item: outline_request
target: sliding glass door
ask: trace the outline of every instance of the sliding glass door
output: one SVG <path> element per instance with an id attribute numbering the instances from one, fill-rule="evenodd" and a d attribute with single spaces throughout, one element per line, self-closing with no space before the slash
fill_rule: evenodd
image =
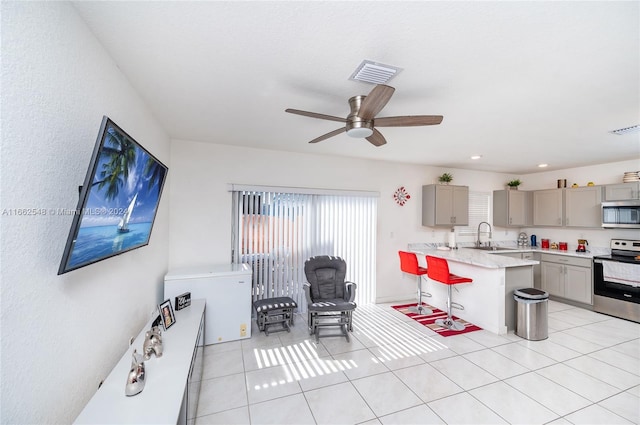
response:
<path id="1" fill-rule="evenodd" d="M 232 245 L 234 263 L 248 263 L 253 269 L 253 300 L 283 296 L 291 297 L 299 304 L 299 311 L 307 311 L 302 286 L 306 280 L 304 274 L 304 263 L 309 257 L 317 255 L 330 255 L 342 257 L 347 263 L 347 279 L 358 284 L 356 303 L 367 303 L 375 301 L 375 269 L 377 197 L 369 195 L 331 195 L 266 191 L 239 190 L 233 192 L 233 215 L 234 227 Z"/>

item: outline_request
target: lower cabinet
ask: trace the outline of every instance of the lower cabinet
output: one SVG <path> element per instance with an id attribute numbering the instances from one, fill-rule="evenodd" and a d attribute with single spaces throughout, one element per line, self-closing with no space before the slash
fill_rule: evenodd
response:
<path id="1" fill-rule="evenodd" d="M 542 265 L 538 264 L 533 266 L 534 278 L 534 287 L 540 290 L 541 286 L 541 266 Z M 541 260 L 541 254 L 536 252 L 523 252 L 521 258 L 524 259 L 539 261 Z"/>
<path id="2" fill-rule="evenodd" d="M 534 252 L 502 252 L 498 255 L 506 256 L 518 259 L 525 259 L 529 260 L 540 261 L 540 253 Z M 541 287 L 541 268 L 540 264 L 538 264 L 533 266 L 533 282 L 535 288 L 540 289 Z"/>
<path id="3" fill-rule="evenodd" d="M 551 295 L 585 304 L 592 305 L 593 301 L 592 264 L 591 259 L 585 258 L 581 258 L 543 253 L 541 256 L 541 289 L 547 292 Z"/>
<path id="4" fill-rule="evenodd" d="M 148 322 L 102 384 L 73 423 L 80 424 L 186 424 L 193 423 L 195 419 L 202 377 L 203 365 L 205 326 L 205 301 L 201 299 L 193 299 L 191 306 L 175 312 L 176 321 L 168 330 L 162 332 L 163 352 L 160 358 L 153 356 L 144 362 L 145 368 L 145 386 L 139 394 L 129 397 L 125 396 L 125 386 L 130 368 L 133 350 L 139 354 L 143 353 L 145 334 L 152 322 Z"/>

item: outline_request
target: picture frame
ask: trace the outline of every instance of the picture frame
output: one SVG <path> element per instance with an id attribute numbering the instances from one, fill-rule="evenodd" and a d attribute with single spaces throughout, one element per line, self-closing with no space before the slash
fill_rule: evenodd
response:
<path id="1" fill-rule="evenodd" d="M 175 297 L 175 311 L 178 311 L 190 306 L 191 304 L 191 292 L 187 292 L 182 294 Z"/>
<path id="2" fill-rule="evenodd" d="M 158 307 L 160 313 L 161 321 L 164 330 L 167 331 L 174 323 L 175 325 L 176 319 L 170 298 L 161 303 Z"/>

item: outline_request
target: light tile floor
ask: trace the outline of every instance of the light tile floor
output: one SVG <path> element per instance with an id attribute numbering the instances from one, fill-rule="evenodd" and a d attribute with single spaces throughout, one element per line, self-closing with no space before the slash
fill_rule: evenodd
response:
<path id="1" fill-rule="evenodd" d="M 291 332 L 272 333 L 267 337 L 253 324 L 251 339 L 205 347 L 203 380 L 195 424 L 547 424 L 640 424 L 640 325 L 557 302 L 549 301 L 549 339 L 542 341 L 527 341 L 511 333 L 501 336 L 483 330 L 450 337 L 442 337 L 384 304 L 359 306 L 354 315 L 354 330 L 349 344 L 344 337 L 321 338 L 319 343 L 309 337 L 304 317 L 298 314 Z"/>

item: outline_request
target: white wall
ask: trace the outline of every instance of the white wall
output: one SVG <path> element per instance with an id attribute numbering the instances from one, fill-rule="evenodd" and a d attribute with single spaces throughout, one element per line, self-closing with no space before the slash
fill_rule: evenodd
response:
<path id="1" fill-rule="evenodd" d="M 421 185 L 435 183 L 438 175 L 445 171 L 453 172 L 455 184 L 468 185 L 471 190 L 491 190 L 496 187 L 503 187 L 509 177 L 502 174 L 461 170 L 444 170 L 432 167 L 388 162 L 310 155 L 173 140 L 171 154 L 172 159 L 170 268 L 211 263 L 222 263 L 230 261 L 231 195 L 227 190 L 227 184 L 233 183 L 299 187 L 379 191 L 377 242 L 377 300 L 411 298 L 416 283 L 404 279 L 399 270 L 397 250 L 406 248 L 409 242 L 446 242 L 449 229 L 432 229 L 421 226 Z M 404 206 L 397 205 L 393 198 L 394 190 L 403 185 L 412 197 Z"/>
<path id="2" fill-rule="evenodd" d="M 162 281 L 168 262 L 169 223 L 168 216 L 169 191 L 166 187 L 149 246 L 104 261 L 60 276 L 56 274 L 71 223 L 72 216 L 41 215 L 35 216 L 1 216 L 1 329 L 2 363 L 1 423 L 71 423 L 127 348 L 129 338 L 139 332 L 162 295 Z M 2 1 L 2 101 L 1 211 L 21 208 L 76 208 L 79 187 L 83 182 L 103 114 L 108 115 L 169 167 L 170 141 L 118 68 L 87 28 L 69 3 L 51 2 L 8 2 Z"/>
<path id="3" fill-rule="evenodd" d="M 519 176 L 524 181 L 523 190 L 548 187 L 547 180 L 552 180 L 555 188 L 556 174 L 540 173 L 522 176 L 464 170 L 448 169 L 388 162 L 280 152 L 177 140 L 173 140 L 171 152 L 172 163 L 170 268 L 211 263 L 224 263 L 230 260 L 231 195 L 227 190 L 228 183 L 376 191 L 380 193 L 377 234 L 377 301 L 391 301 L 412 298 L 415 288 L 415 281 L 399 272 L 397 251 L 414 242 L 447 242 L 449 229 L 424 228 L 421 224 L 421 185 L 435 183 L 438 175 L 447 170 L 454 175 L 453 184 L 468 185 L 472 191 L 491 191 L 504 188 L 507 181 Z M 623 172 L 633 169 L 634 161 L 566 170 L 566 178 L 587 179 L 605 183 L 617 183 L 613 176 L 622 176 Z M 555 229 L 553 235 L 574 242 L 579 238 L 587 238 L 604 247 L 612 237 L 634 237 L 633 231 L 623 231 L 583 229 L 573 230 Z M 402 208 L 393 201 L 393 192 L 403 185 L 412 197 Z M 520 229 L 494 229 L 494 239 L 515 241 Z M 522 229 L 545 238 L 547 229 Z M 461 242 L 471 242 L 473 238 L 469 237 Z"/>
<path id="4" fill-rule="evenodd" d="M 523 183 L 520 189 L 533 190 L 550 189 L 557 188 L 557 179 L 567 179 L 567 188 L 574 183 L 585 187 L 589 181 L 597 185 L 615 184 L 622 183 L 624 172 L 640 170 L 640 157 L 626 161 L 568 169 L 557 171 L 550 171 L 520 176 Z M 608 248 L 610 239 L 617 238 L 640 239 L 640 232 L 636 229 L 629 230 L 613 229 L 594 229 L 544 228 L 536 228 L 521 229 L 530 235 L 535 233 L 539 242 L 541 238 L 546 238 L 554 242 L 568 242 L 568 250 L 575 250 L 577 246 L 577 239 L 587 239 L 591 248 Z"/>
<path id="5" fill-rule="evenodd" d="M 566 179 L 568 188 L 574 183 L 580 186 L 586 186 L 588 182 L 592 182 L 597 185 L 614 184 L 622 183 L 624 172 L 640 170 L 640 145 L 638 145 L 638 157 L 625 161 L 589 166 L 579 167 L 557 171 L 552 171 L 542 172 L 520 176 L 524 184 L 519 189 L 530 190 L 552 189 L 557 188 L 557 179 Z"/>

